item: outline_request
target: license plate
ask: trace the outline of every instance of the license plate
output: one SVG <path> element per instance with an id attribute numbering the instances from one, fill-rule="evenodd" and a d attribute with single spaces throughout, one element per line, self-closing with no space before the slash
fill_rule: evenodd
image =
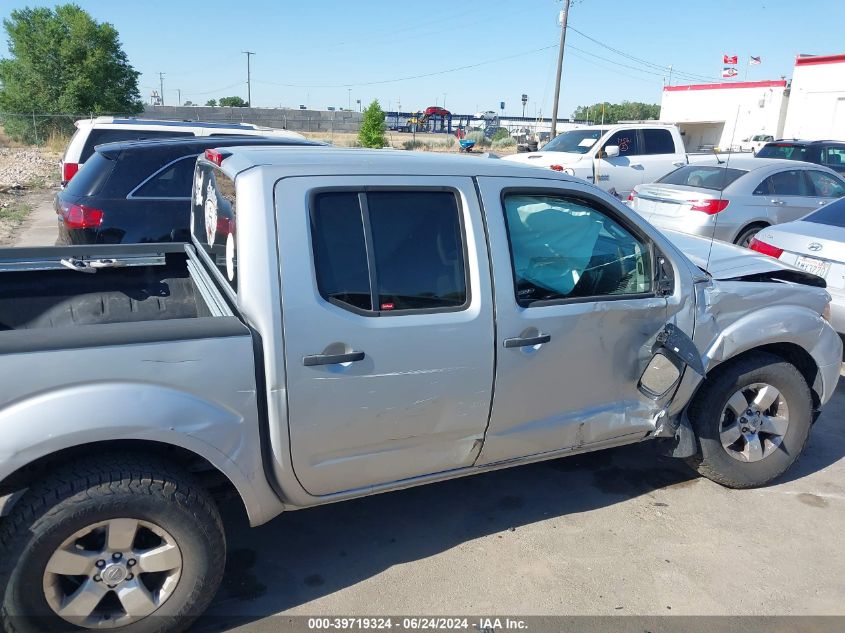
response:
<path id="1" fill-rule="evenodd" d="M 804 256 L 799 256 L 795 262 L 795 266 L 815 275 L 822 277 L 826 276 L 830 268 L 830 262 L 826 262 L 822 260 Z"/>

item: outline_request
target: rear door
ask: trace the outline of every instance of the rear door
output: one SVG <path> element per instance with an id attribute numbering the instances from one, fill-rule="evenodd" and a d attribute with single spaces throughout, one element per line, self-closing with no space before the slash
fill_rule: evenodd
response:
<path id="1" fill-rule="evenodd" d="M 311 177 L 281 179 L 275 188 L 281 266 L 289 428 L 294 472 L 303 486 L 311 495 L 326 495 L 471 466 L 479 452 L 489 415 L 494 371 L 494 323 L 488 258 L 478 199 L 471 179 L 447 177 Z"/>
<path id="2" fill-rule="evenodd" d="M 777 224 L 792 221 L 808 213 L 818 207 L 818 203 L 810 186 L 809 180 L 805 175 L 803 169 L 780 169 L 763 179 L 753 192 L 754 199 L 759 201 L 766 207 L 767 215 L 771 224 Z"/>
<path id="3" fill-rule="evenodd" d="M 691 307 L 680 277 L 658 289 L 658 263 L 672 267 L 631 217 L 593 194 L 590 186 L 539 179 L 478 178 L 492 245 L 503 245 L 493 250 L 493 261 L 497 327 L 497 360 L 495 393 L 489 429 L 478 464 L 487 464 L 569 448 L 585 448 L 632 441 L 655 429 L 656 416 L 667 401 L 644 396 L 637 382 L 652 358 L 658 336 L 670 320 L 682 330 L 692 331 Z"/>
<path id="4" fill-rule="evenodd" d="M 645 170 L 639 134 L 637 129 L 624 129 L 616 132 L 604 143 L 594 162 L 594 181 L 596 185 L 620 199 L 626 199 L 634 187 L 642 182 Z M 606 157 L 605 150 L 606 146 L 619 146 L 619 155 L 615 157 Z"/>
<path id="5" fill-rule="evenodd" d="M 686 156 L 676 148 L 674 139 L 671 130 L 660 128 L 652 129 L 646 128 L 641 130 L 642 146 L 642 154 L 638 160 L 643 166 L 641 183 L 652 183 L 677 168 L 686 164 Z"/>
<path id="6" fill-rule="evenodd" d="M 127 232 L 124 241 L 140 242 L 151 241 L 187 241 L 189 237 L 190 203 L 194 170 L 197 156 L 192 155 L 179 158 L 163 166 L 133 189 L 127 196 L 122 228 Z"/>
<path id="7" fill-rule="evenodd" d="M 845 182 L 840 178 L 829 173 L 814 169 L 809 169 L 805 171 L 805 175 L 808 180 L 808 186 L 810 193 L 814 198 L 816 208 L 828 204 L 828 203 L 845 196 Z"/>

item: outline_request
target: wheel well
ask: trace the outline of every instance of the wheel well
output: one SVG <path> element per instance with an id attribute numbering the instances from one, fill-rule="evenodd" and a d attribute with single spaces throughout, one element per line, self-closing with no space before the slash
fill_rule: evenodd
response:
<path id="1" fill-rule="evenodd" d="M 741 237 L 745 232 L 754 227 L 758 227 L 761 229 L 772 225 L 768 223 L 763 221 L 756 221 L 748 224 L 741 228 L 736 234 L 734 239 L 734 243 L 738 242 L 739 237 Z"/>
<path id="2" fill-rule="evenodd" d="M 821 404 L 820 397 L 816 387 L 816 382 L 818 375 L 818 367 L 812 356 L 804 349 L 798 345 L 791 343 L 774 343 L 756 347 L 745 351 L 729 359 L 725 363 L 721 363 L 712 370 L 717 373 L 724 366 L 755 352 L 766 352 L 779 357 L 796 367 L 805 379 L 810 389 L 814 409 L 818 410 Z"/>
<path id="3" fill-rule="evenodd" d="M 31 484 L 55 467 L 73 460 L 83 459 L 106 451 L 113 452 L 129 452 L 135 455 L 145 454 L 163 459 L 178 465 L 198 479 L 201 485 L 214 496 L 215 500 L 229 500 L 234 497 L 238 499 L 240 508 L 246 511 L 243 501 L 235 486 L 227 476 L 201 455 L 181 447 L 154 441 L 142 440 L 112 440 L 85 444 L 68 448 L 43 456 L 20 468 L 0 482 L 0 497 L 28 488 Z"/>

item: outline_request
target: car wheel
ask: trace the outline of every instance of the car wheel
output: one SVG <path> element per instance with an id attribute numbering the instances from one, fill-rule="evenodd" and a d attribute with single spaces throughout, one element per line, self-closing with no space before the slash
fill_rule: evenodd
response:
<path id="1" fill-rule="evenodd" d="M 747 488 L 760 486 L 779 476 L 793 464 L 804 449 L 809 435 L 812 417 L 812 400 L 809 388 L 803 376 L 794 366 L 771 354 L 753 353 L 717 369 L 715 377 L 708 378 L 690 406 L 689 415 L 699 443 L 700 453 L 689 461 L 700 474 L 730 488 Z"/>
<path id="2" fill-rule="evenodd" d="M 747 227 L 738 235 L 734 243 L 745 248 L 749 247 L 751 241 L 759 231 L 763 229 L 766 225 L 759 224 Z"/>
<path id="3" fill-rule="evenodd" d="M 145 459 L 126 454 L 89 461 L 84 459 L 29 488 L 0 527 L 0 583 L 2 602 L 0 616 L 7 631 L 22 633 L 106 628 L 127 633 L 181 632 L 206 609 L 221 581 L 225 560 L 225 543 L 222 522 L 213 500 L 192 477 L 155 458 Z"/>

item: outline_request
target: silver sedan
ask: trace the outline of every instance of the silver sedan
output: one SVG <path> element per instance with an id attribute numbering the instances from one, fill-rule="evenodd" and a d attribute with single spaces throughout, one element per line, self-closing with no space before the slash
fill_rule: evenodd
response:
<path id="1" fill-rule="evenodd" d="M 833 170 L 822 166 L 804 162 L 746 157 L 734 157 L 725 161 L 684 165 L 651 184 L 637 185 L 629 198 L 631 207 L 655 226 L 747 246 L 758 231 L 765 227 L 795 220 L 840 197 L 845 196 L 845 180 Z"/>
<path id="2" fill-rule="evenodd" d="M 823 207 L 799 220 L 764 229 L 755 236 L 750 245 L 752 249 L 803 269 L 824 278 L 827 283 L 827 289 L 831 296 L 831 323 L 839 334 L 845 334 L 845 198 Z"/>

